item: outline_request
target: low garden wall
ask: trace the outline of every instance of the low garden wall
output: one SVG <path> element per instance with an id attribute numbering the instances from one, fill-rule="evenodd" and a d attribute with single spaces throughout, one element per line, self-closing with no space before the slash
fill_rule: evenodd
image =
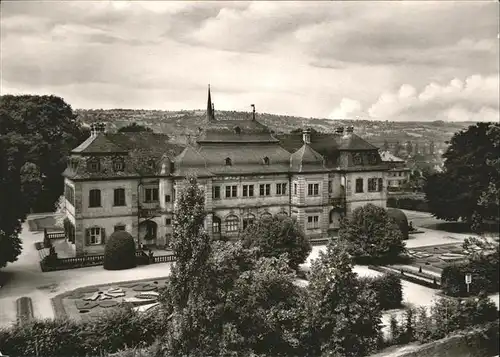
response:
<path id="1" fill-rule="evenodd" d="M 104 258 L 104 254 L 99 255 L 91 255 L 78 257 L 64 258 L 56 258 L 49 256 L 47 256 L 40 261 L 40 267 L 43 272 L 71 269 L 94 266 L 103 265 Z M 142 251 L 136 252 L 137 265 L 143 265 L 159 263 L 171 262 L 175 261 L 175 255 L 173 254 L 150 256 Z"/>

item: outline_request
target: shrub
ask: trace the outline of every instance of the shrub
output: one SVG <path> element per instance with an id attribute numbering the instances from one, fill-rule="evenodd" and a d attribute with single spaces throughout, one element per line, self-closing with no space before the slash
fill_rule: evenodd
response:
<path id="1" fill-rule="evenodd" d="M 388 214 L 386 209 L 370 204 L 356 208 L 349 219 L 342 219 L 340 223 L 339 236 L 338 243 L 342 244 L 347 243 L 349 252 L 354 258 L 356 262 L 373 263 L 391 263 L 400 258 L 400 255 L 406 251 L 401 231 L 394 224 Z"/>
<path id="2" fill-rule="evenodd" d="M 373 291 L 379 303 L 380 308 L 383 310 L 395 309 L 401 307 L 402 303 L 402 287 L 400 278 L 395 273 L 387 273 L 378 277 L 364 277 L 359 279 L 360 282 L 364 287 Z"/>
<path id="3" fill-rule="evenodd" d="M 387 207 L 404 209 L 425 212 L 430 212 L 429 207 L 427 202 L 424 198 L 414 197 L 391 197 L 387 199 Z"/>
<path id="4" fill-rule="evenodd" d="M 455 296 L 467 296 L 467 288 L 465 282 L 465 275 L 469 272 L 472 276 L 472 282 L 469 287 L 470 293 L 475 295 L 482 291 L 493 293 L 499 291 L 499 272 L 498 268 L 499 260 L 498 254 L 491 254 L 487 255 L 478 255 L 473 258 L 467 263 L 449 265 L 443 269 L 441 277 L 441 289 L 446 295 Z"/>
<path id="5" fill-rule="evenodd" d="M 242 234 L 241 239 L 245 248 L 258 248 L 261 257 L 278 257 L 283 254 L 287 254 L 289 265 L 292 269 L 297 269 L 299 264 L 303 263 L 308 256 L 312 248 L 310 243 L 296 220 L 288 217 L 281 217 L 277 215 L 269 219 L 262 219 L 248 226 Z"/>
<path id="6" fill-rule="evenodd" d="M 103 264 L 105 270 L 117 270 L 133 268 L 137 265 L 135 254 L 135 243 L 133 237 L 128 232 L 122 231 L 116 231 L 109 237 L 106 243 Z"/>
<path id="7" fill-rule="evenodd" d="M 14 356 L 94 356 L 115 352 L 128 347 L 141 348 L 152 345 L 155 341 L 167 332 L 167 319 L 164 314 L 163 310 L 140 314 L 129 309 L 123 308 L 105 314 L 94 320 L 86 322 L 79 322 L 67 319 L 58 319 L 36 320 L 24 325 L 16 324 L 7 329 L 0 330 L 0 340 L 1 352 L 7 355 Z"/>
<path id="8" fill-rule="evenodd" d="M 463 299 L 441 298 L 431 307 L 430 316 L 425 319 L 417 318 L 416 327 L 416 336 L 420 342 L 426 342 L 443 338 L 453 332 L 466 329 L 470 327 L 487 323 L 498 319 L 498 312 L 495 303 L 490 300 L 486 294 L 480 294 L 480 297 Z"/>
<path id="9" fill-rule="evenodd" d="M 399 209 L 392 208 L 388 208 L 387 211 L 388 215 L 394 220 L 394 222 L 397 226 L 401 232 L 404 240 L 406 240 L 410 237 L 408 235 L 409 229 L 408 220 L 405 214 Z"/>

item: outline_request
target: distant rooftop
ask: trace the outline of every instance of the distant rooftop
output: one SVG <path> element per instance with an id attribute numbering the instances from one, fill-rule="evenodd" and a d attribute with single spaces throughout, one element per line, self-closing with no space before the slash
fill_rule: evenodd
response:
<path id="1" fill-rule="evenodd" d="M 397 157 L 388 151 L 380 151 L 380 156 L 383 162 L 397 162 L 404 163 L 405 161 L 405 160 L 398 157 Z"/>

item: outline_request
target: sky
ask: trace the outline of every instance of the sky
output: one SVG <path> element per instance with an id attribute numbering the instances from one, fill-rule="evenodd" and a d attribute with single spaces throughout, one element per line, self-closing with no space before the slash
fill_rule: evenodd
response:
<path id="1" fill-rule="evenodd" d="M 165 110 L 202 109 L 206 107 L 207 85 L 211 84 L 212 96 L 216 110 L 250 111 L 253 103 L 259 112 L 322 118 L 403 121 L 499 121 L 499 3 L 495 1 L 396 1 L 295 2 L 123 1 L 87 1 L 1 1 L 1 76 L 0 89 L 2 94 L 54 94 L 62 97 L 74 108 L 100 108 L 161 109 Z"/>

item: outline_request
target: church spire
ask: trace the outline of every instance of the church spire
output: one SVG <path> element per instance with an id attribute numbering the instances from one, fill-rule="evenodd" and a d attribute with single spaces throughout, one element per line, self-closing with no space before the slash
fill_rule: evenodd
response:
<path id="1" fill-rule="evenodd" d="M 206 113 L 208 121 L 209 120 L 213 120 L 215 119 L 214 112 L 214 107 L 212 102 L 211 100 L 210 83 L 208 86 L 208 94 L 207 109 L 207 113 Z"/>

